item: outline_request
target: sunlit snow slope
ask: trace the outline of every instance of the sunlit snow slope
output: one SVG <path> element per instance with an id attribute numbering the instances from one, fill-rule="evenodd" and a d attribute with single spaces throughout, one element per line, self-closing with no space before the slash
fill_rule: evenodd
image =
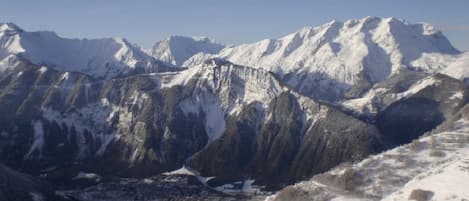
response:
<path id="1" fill-rule="evenodd" d="M 109 79 L 118 76 L 126 75 L 133 71 L 148 72 L 158 71 L 159 66 L 156 60 L 145 53 L 138 47 L 121 38 L 89 39 L 72 39 L 62 38 L 58 36 L 53 32 L 44 31 L 36 32 L 28 32 L 11 23 L 0 24 L 0 72 L 16 66 L 18 58 L 25 59 L 37 65 L 45 65 L 61 71 L 79 72 L 87 74 L 97 78 L 104 78 Z"/>
<path id="2" fill-rule="evenodd" d="M 448 62 L 452 60 L 454 55 L 460 53 L 450 43 L 442 33 L 427 23 L 417 24 L 411 24 L 399 19 L 392 18 L 367 17 L 362 19 L 348 20 L 344 22 L 333 21 L 317 27 L 307 27 L 278 39 L 266 39 L 255 43 L 238 45 L 221 50 L 219 54 L 212 55 L 208 54 L 198 54 L 188 60 L 184 65 L 189 66 L 202 61 L 210 57 L 221 57 L 234 63 L 266 69 L 284 76 L 284 80 L 291 86 L 307 95 L 328 99 L 336 99 L 342 97 L 348 89 L 353 87 L 367 89 L 374 83 L 382 81 L 403 69 L 433 73 L 446 67 Z"/>

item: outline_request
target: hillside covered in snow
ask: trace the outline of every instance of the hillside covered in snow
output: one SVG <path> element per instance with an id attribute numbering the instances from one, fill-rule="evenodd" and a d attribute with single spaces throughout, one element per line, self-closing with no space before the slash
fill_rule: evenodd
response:
<path id="1" fill-rule="evenodd" d="M 276 194 L 267 198 L 268 201 L 301 200 L 354 200 L 358 201 L 373 200 L 399 201 L 406 200 L 415 200 L 419 201 L 432 200 L 467 200 L 469 196 L 467 189 L 469 177 L 469 105 L 466 105 L 458 114 L 455 121 L 450 121 L 409 144 L 372 156 L 362 161 L 354 163 L 346 163 L 325 173 L 314 176 L 311 180 L 298 183 L 294 185 L 287 187 Z"/>
<path id="2" fill-rule="evenodd" d="M 47 66 L 61 71 L 78 72 L 86 74 L 96 78 L 110 79 L 116 77 L 139 73 L 146 73 L 164 71 L 168 71 L 170 67 L 155 59 L 145 53 L 138 47 L 130 43 L 125 39 L 117 37 L 113 38 L 95 39 L 69 39 L 60 37 L 53 32 L 47 31 L 28 32 L 23 30 L 13 23 L 1 23 L 0 28 L 0 72 L 14 67 L 18 62 L 18 60 L 25 59 L 34 64 Z"/>

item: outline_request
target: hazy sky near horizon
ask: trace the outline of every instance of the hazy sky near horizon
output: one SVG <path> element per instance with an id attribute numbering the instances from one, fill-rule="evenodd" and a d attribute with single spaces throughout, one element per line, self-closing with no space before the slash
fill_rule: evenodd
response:
<path id="1" fill-rule="evenodd" d="M 276 38 L 295 31 L 305 26 L 315 26 L 334 20 L 342 21 L 353 18 L 361 18 L 366 16 L 395 17 L 407 20 L 412 23 L 428 22 L 444 32 L 454 46 L 462 50 L 469 50 L 469 0 L 327 0 L 286 0 L 282 1 L 272 0 L 239 0 L 235 1 L 213 0 L 67 0 L 0 0 L 0 22 L 13 22 L 27 31 L 46 30 L 55 31 L 59 36 L 78 38 L 95 38 L 119 36 L 127 39 L 144 47 L 150 47 L 157 41 L 172 35 L 207 36 L 225 44 L 237 44 L 257 41 L 266 38 Z"/>

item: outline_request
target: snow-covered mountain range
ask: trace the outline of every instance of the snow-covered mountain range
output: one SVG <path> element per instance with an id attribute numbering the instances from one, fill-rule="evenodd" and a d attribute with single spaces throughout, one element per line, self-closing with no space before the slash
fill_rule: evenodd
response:
<path id="1" fill-rule="evenodd" d="M 169 69 L 168 67 L 145 53 L 138 47 L 121 38 L 89 39 L 72 39 L 62 38 L 58 36 L 53 32 L 46 31 L 28 32 L 11 23 L 0 24 L 0 71 L 4 71 L 9 68 L 14 67 L 18 58 L 25 59 L 35 64 L 48 66 L 61 71 L 80 72 L 98 78 L 110 79 L 115 77 L 128 75 L 136 72 L 141 73 L 145 73 L 156 72 Z"/>
<path id="2" fill-rule="evenodd" d="M 395 18 L 365 17 L 367 18 L 349 20 L 344 22 L 334 21 L 315 27 L 307 27 L 278 39 L 266 39 L 255 43 L 239 45 L 225 48 L 215 55 L 199 53 L 185 62 L 184 66 L 190 66 L 211 57 L 217 57 L 226 59 L 234 63 L 266 69 L 282 76 L 285 82 L 306 95 L 321 99 L 336 100 L 345 97 L 353 97 L 358 96 L 374 84 L 380 82 L 404 69 L 433 73 L 441 70 L 447 66 L 459 52 L 450 43 L 442 33 L 428 24 L 411 24 Z"/>
<path id="3" fill-rule="evenodd" d="M 460 133 L 466 131 L 467 119 L 461 111 L 466 111 L 469 100 L 469 55 L 456 50 L 442 33 L 426 23 L 414 24 L 394 18 L 367 17 L 343 22 L 333 21 L 317 27 L 307 27 L 278 39 L 268 39 L 249 44 L 223 46 L 207 38 L 174 36 L 156 43 L 152 49 L 145 50 L 121 38 L 95 39 L 65 39 L 52 32 L 28 32 L 11 23 L 0 24 L 0 163 L 36 175 L 61 175 L 65 179 L 71 179 L 70 175 L 83 170 L 114 176 L 143 177 L 186 167 L 205 178 L 215 177 L 213 183 L 248 180 L 272 189 L 328 171 L 342 163 L 354 161 L 353 170 L 367 166 L 359 162 L 368 156 L 409 143 L 438 127 L 438 132 Z M 391 191 L 379 190 L 374 179 L 361 184 L 347 198 L 380 199 L 391 195 Z M 327 189 L 324 194 L 338 199 L 349 191 L 317 182 L 315 178 L 300 185 L 306 196 L 318 189 Z M 408 170 L 412 174 L 432 159 L 419 156 L 414 160 L 417 170 Z M 395 191 L 416 175 L 402 175 L 406 180 L 393 187 Z M 336 174 L 340 167 L 325 175 L 343 181 Z M 405 152 L 405 148 L 397 148 L 388 153 Z M 442 136 L 440 141 L 452 140 Z M 279 194 L 268 199 L 278 199 Z M 382 182 L 389 182 L 383 177 Z"/>

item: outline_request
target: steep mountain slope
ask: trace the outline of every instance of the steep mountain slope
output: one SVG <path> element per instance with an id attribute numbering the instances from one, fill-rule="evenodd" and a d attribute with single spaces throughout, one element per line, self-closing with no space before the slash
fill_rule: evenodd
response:
<path id="1" fill-rule="evenodd" d="M 164 40 L 158 42 L 150 49 L 145 51 L 150 55 L 154 57 L 159 60 L 169 63 L 173 65 L 179 66 L 183 65 L 185 61 L 194 55 L 198 53 L 217 54 L 224 46 L 208 38 L 204 37 L 193 37 L 175 36 L 171 36 Z"/>
<path id="2" fill-rule="evenodd" d="M 283 76 L 283 80 L 303 94 L 326 100 L 335 100 L 345 97 L 356 97 L 376 83 L 382 81 L 403 69 L 409 69 L 415 71 L 423 71 L 429 73 L 437 72 L 445 67 L 452 56 L 459 53 L 449 42 L 442 33 L 427 24 L 412 24 L 393 18 L 366 17 L 362 19 L 339 22 L 335 21 L 316 27 L 307 27 L 279 39 L 267 39 L 254 43 L 225 48 L 216 55 L 199 54 L 188 60 L 185 65 L 190 66 L 210 57 L 218 57 L 226 59 L 234 63 L 262 68 L 276 73 Z"/>
<path id="3" fill-rule="evenodd" d="M 45 65 L 61 71 L 80 72 L 98 78 L 108 79 L 135 73 L 143 73 L 163 71 L 169 70 L 169 66 L 162 63 L 149 56 L 137 47 L 131 44 L 127 40 L 120 38 L 94 39 L 68 39 L 59 37 L 55 33 L 43 31 L 39 32 L 27 32 L 12 23 L 2 23 L 0 27 L 0 72 L 14 67 L 18 59 L 25 59 L 37 65 Z"/>
<path id="4" fill-rule="evenodd" d="M 76 166 L 107 174 L 142 176 L 179 168 L 186 162 L 206 175 L 228 178 L 249 174 L 261 182 L 275 181 L 280 182 L 326 170 L 343 161 L 359 159 L 382 148 L 378 130 L 372 125 L 360 121 L 329 106 L 320 104 L 285 87 L 274 75 L 267 71 L 236 65 L 220 60 L 210 60 L 199 66 L 180 72 L 148 74 L 109 80 L 98 80 L 83 74 L 57 71 L 53 69 L 31 65 L 25 62 L 0 77 L 0 110 L 9 115 L 0 115 L 0 155 L 3 162 L 36 174 L 51 166 L 65 167 Z M 232 172 L 226 171 L 234 163 L 243 168 Z M 312 143 L 322 147 L 313 152 L 308 151 Z M 227 163 L 208 162 L 218 156 Z M 317 161 L 322 165 L 302 164 L 310 160 Z M 240 156 L 235 160 L 217 153 Z M 343 125 L 332 125 L 330 121 L 342 121 Z M 359 149 L 353 148 L 356 143 L 362 144 Z M 338 151 L 337 145 L 345 149 Z M 247 146 L 253 148 L 248 150 L 242 147 Z"/>
<path id="5" fill-rule="evenodd" d="M 447 127 L 442 127 L 408 145 L 403 146 L 375 155 L 355 164 L 345 164 L 328 172 L 318 175 L 307 181 L 296 184 L 281 191 L 266 200 L 391 200 L 463 200 L 469 197 L 466 188 L 469 175 L 468 165 L 469 161 L 469 105 L 466 105 L 462 111 L 455 115 L 456 121 L 447 122 Z"/>
<path id="6" fill-rule="evenodd" d="M 286 91 L 275 97 L 266 108 L 259 107 L 258 103 L 247 106 L 237 115 L 233 115 L 228 118 L 225 131 L 220 137 L 190 159 L 189 165 L 205 176 L 215 176 L 221 180 L 234 180 L 248 176 L 254 178 L 257 182 L 273 187 L 283 182 L 291 181 L 329 169 L 342 161 L 357 160 L 380 150 L 385 146 L 379 141 L 380 136 L 379 131 L 373 126 L 346 115 L 328 106 L 319 104 L 307 98 L 302 97 L 297 94 Z M 330 123 L 340 121 L 342 125 L 334 125 Z"/>

